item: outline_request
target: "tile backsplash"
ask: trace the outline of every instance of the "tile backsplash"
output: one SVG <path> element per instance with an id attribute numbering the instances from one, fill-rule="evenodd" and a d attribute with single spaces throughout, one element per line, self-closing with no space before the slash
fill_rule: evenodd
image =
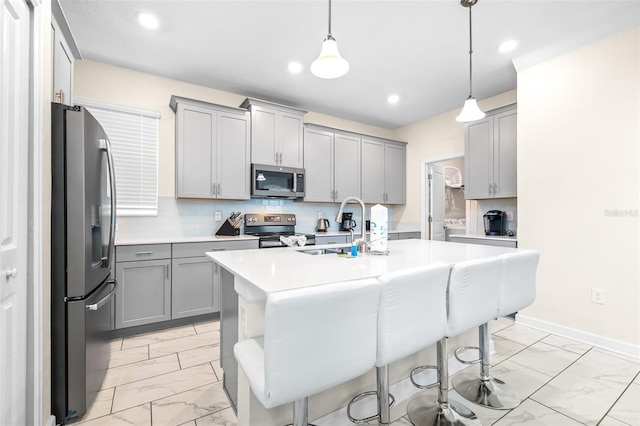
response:
<path id="1" fill-rule="evenodd" d="M 185 200 L 172 197 L 158 197 L 158 216 L 118 216 L 117 221 L 117 237 L 132 238 L 202 236 L 214 234 L 232 212 L 240 210 L 242 214 L 267 212 L 280 213 L 294 213 L 297 217 L 296 231 L 304 233 L 315 232 L 319 212 L 329 220 L 331 225 L 328 231 L 339 231 L 339 225 L 334 220 L 340 204 L 297 202 L 292 200 L 268 199 L 254 199 L 243 201 Z M 344 210 L 353 212 L 357 225 L 356 229 L 360 229 L 361 222 L 359 205 L 355 204 L 349 204 Z M 393 206 L 386 206 L 389 210 L 389 223 L 390 229 L 394 229 L 398 226 L 393 220 Z M 216 211 L 220 211 L 223 221 L 214 221 Z M 371 205 L 367 205 L 366 215 L 368 219 Z"/>

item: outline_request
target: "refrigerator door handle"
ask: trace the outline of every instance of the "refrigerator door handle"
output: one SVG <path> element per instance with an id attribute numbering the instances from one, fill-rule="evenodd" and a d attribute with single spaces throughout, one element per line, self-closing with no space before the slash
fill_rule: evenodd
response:
<path id="1" fill-rule="evenodd" d="M 111 298 L 115 293 L 117 286 L 117 281 L 115 280 L 109 280 L 108 283 L 113 285 L 113 287 L 111 291 L 103 298 L 101 300 L 94 304 L 89 305 L 85 305 L 86 309 L 90 310 L 91 311 L 96 311 L 106 304 Z"/>
<path id="2" fill-rule="evenodd" d="M 108 139 L 100 139 L 100 149 L 107 154 L 107 162 L 109 170 L 109 177 L 111 197 L 111 211 L 110 228 L 109 247 L 107 257 L 102 258 L 102 262 L 103 266 L 108 268 L 114 252 L 116 218 L 116 208 L 117 210 L 116 198 L 115 172 L 111 148 Z"/>

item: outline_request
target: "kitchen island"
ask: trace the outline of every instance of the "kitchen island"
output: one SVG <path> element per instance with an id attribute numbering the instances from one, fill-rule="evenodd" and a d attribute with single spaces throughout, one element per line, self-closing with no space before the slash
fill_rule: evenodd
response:
<path id="1" fill-rule="evenodd" d="M 212 252 L 206 253 L 222 268 L 221 287 L 222 296 L 221 330 L 222 336 L 221 359 L 224 376 L 225 388 L 237 410 L 239 425 L 258 425 L 285 424 L 291 421 L 291 403 L 267 411 L 251 392 L 247 378 L 238 368 L 233 357 L 233 345 L 237 341 L 264 335 L 264 312 L 266 299 L 270 293 L 343 281 L 374 277 L 422 265 L 445 263 L 452 265 L 462 261 L 484 258 L 517 251 L 511 248 L 421 240 L 399 240 L 388 242 L 389 255 L 362 254 L 352 258 L 329 254 L 313 255 L 306 253 L 310 247 L 263 250 L 245 250 L 234 252 Z M 309 398 L 309 419 L 321 419 L 315 424 L 349 424 L 348 419 L 339 412 L 354 395 L 362 391 L 375 389 L 375 371 L 332 389 Z M 435 348 L 430 348 L 391 365 L 390 370 L 391 391 L 404 387 L 410 370 L 419 365 L 435 363 Z M 450 348 L 477 344 L 477 330 L 470 331 L 451 339 Z M 393 412 L 401 415 L 408 400 L 399 399 Z M 314 250 L 332 247 L 319 245 Z M 336 412 L 338 417 L 332 419 L 330 414 Z M 402 394 L 402 389 L 395 393 Z"/>

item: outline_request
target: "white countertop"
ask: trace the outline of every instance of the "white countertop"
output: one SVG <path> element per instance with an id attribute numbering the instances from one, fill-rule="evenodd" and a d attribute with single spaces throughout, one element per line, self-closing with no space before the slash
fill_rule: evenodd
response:
<path id="1" fill-rule="evenodd" d="M 300 253 L 300 251 L 328 247 L 339 247 L 345 245 L 319 245 L 308 247 L 288 248 L 265 250 L 249 250 L 222 252 L 207 252 L 208 256 L 235 276 L 235 289 L 246 301 L 256 301 L 264 299 L 271 293 L 286 290 L 342 281 L 372 277 L 421 265 L 436 263 L 446 263 L 452 265 L 458 262 L 518 251 L 519 249 L 481 245 L 422 240 L 396 240 L 388 242 L 389 256 L 361 254 L 354 258 L 342 257 L 335 254 L 315 255 Z"/>
<path id="2" fill-rule="evenodd" d="M 216 235 L 204 236 L 193 236 L 171 237 L 116 237 L 115 245 L 118 246 L 130 245 L 153 244 L 187 243 L 202 242 L 228 241 L 249 240 L 258 240 L 256 236 L 241 234 L 237 236 L 220 236 Z"/>
<path id="3" fill-rule="evenodd" d="M 490 236 L 482 234 L 450 234 L 449 239 L 462 238 L 482 239 L 486 240 L 509 241 L 517 241 L 517 236 Z"/>

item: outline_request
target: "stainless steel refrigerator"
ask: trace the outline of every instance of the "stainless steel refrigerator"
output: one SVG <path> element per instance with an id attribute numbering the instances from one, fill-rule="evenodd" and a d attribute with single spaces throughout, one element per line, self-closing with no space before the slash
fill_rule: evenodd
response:
<path id="1" fill-rule="evenodd" d="M 93 402 L 104 378 L 109 361 L 109 332 L 113 329 L 114 311 L 113 298 L 117 284 L 113 274 L 115 223 L 115 184 L 112 159 L 108 137 L 96 119 L 83 107 L 71 107 L 54 103 L 52 107 L 52 193 L 51 230 L 51 304 L 52 410 L 58 424 L 82 416 Z"/>

